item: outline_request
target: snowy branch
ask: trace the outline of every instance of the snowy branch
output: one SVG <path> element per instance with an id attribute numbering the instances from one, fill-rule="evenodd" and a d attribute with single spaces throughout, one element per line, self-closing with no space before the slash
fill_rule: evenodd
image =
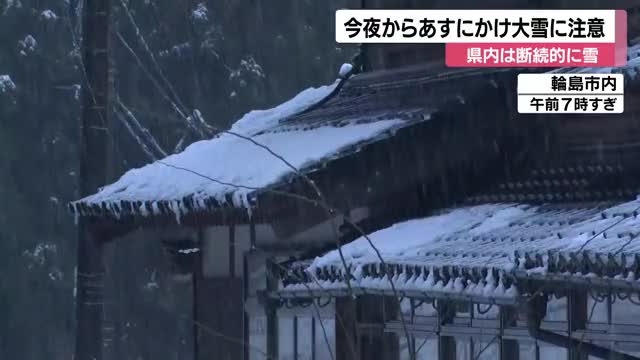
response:
<path id="1" fill-rule="evenodd" d="M 158 89 L 166 93 L 165 97 L 173 103 L 177 103 L 177 105 L 173 104 L 175 108 L 180 107 L 182 115 L 181 115 L 195 131 L 199 134 L 202 139 L 213 135 L 213 133 L 207 133 L 207 125 L 200 128 L 191 120 L 189 116 L 185 116 L 187 107 L 182 102 L 180 98 L 171 83 L 165 75 L 154 54 L 150 48 L 127 5 L 124 0 L 119 0 L 125 12 L 130 23 L 134 29 L 137 38 L 140 43 L 148 55 L 160 79 L 168 91 L 166 91 L 156 80 L 154 83 Z M 126 42 L 119 32 L 117 34 L 119 38 L 131 53 L 135 56 L 140 66 L 144 68 L 144 64 L 140 60 L 132 49 Z M 148 76 L 151 76 L 151 72 L 147 68 L 146 72 Z"/>
<path id="2" fill-rule="evenodd" d="M 188 134 L 184 133 L 176 144 L 173 150 L 173 153 L 178 153 L 184 150 L 184 144 L 186 140 L 187 135 Z"/>
<path id="3" fill-rule="evenodd" d="M 155 161 L 159 158 L 163 158 L 167 156 L 167 154 L 162 148 L 150 132 L 144 127 L 141 124 L 132 112 L 121 101 L 117 96 L 116 98 L 116 104 L 113 108 L 116 116 L 127 129 L 130 134 L 148 157 L 151 161 Z"/>
<path id="4" fill-rule="evenodd" d="M 114 107 L 113 109 L 116 116 L 120 121 L 127 129 L 130 134 L 134 139 L 143 151 L 151 161 L 155 161 L 158 159 L 153 152 L 149 148 L 139 135 L 133 128 L 122 113 L 120 112 L 118 108 Z"/>
<path id="5" fill-rule="evenodd" d="M 117 104 L 120 108 L 120 109 L 135 128 L 143 137 L 143 139 L 151 148 L 157 154 L 162 158 L 166 157 L 167 155 L 166 151 L 160 146 L 158 142 L 153 136 L 148 129 L 143 126 L 125 104 L 117 97 Z"/>

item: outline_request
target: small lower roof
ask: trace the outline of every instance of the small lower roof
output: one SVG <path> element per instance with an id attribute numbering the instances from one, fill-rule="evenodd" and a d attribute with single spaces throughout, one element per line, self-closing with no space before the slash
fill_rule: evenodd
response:
<path id="1" fill-rule="evenodd" d="M 399 223 L 361 238 L 343 246 L 342 253 L 351 273 L 351 287 L 360 291 L 391 291 L 387 274 L 392 273 L 396 290 L 429 294 L 439 293 L 454 296 L 481 297 L 498 303 L 519 297 L 518 282 L 527 279 L 546 281 L 566 281 L 580 283 L 596 283 L 606 286 L 640 290 L 640 221 L 637 217 L 640 206 L 640 200 L 617 204 L 603 203 L 554 204 L 536 206 L 521 204 L 490 204 L 450 209 L 439 215 Z M 320 294 L 346 288 L 344 268 L 338 250 L 333 250 L 320 257 L 296 264 L 291 273 L 283 277 L 280 292 L 283 296 L 304 295 L 311 291 Z M 376 254 L 369 241 L 373 243 L 381 255 Z"/>

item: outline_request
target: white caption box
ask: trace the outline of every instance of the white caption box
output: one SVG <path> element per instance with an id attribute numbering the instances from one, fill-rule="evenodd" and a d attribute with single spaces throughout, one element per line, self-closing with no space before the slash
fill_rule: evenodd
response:
<path id="1" fill-rule="evenodd" d="M 620 95 L 608 95 L 604 96 L 600 95 L 546 95 L 542 96 L 530 95 L 518 95 L 518 112 L 524 114 L 546 113 L 567 114 L 619 114 L 624 112 L 624 96 Z M 613 104 L 611 108 L 605 107 L 605 101 L 608 101 L 613 98 Z M 542 99 L 539 108 L 533 105 L 535 99 Z M 546 107 L 548 99 L 551 99 L 550 103 L 551 108 Z M 593 108 L 593 102 L 598 104 L 597 108 Z M 586 106 L 582 107 L 585 99 L 586 101 Z"/>
<path id="2" fill-rule="evenodd" d="M 624 78 L 623 74 L 601 74 L 597 73 L 583 74 L 561 73 L 545 73 L 543 74 L 518 74 L 517 91 L 519 95 L 532 94 L 551 94 L 555 93 L 572 94 L 624 94 Z M 567 88 L 563 90 L 557 90 L 558 85 L 562 86 L 563 82 Z M 592 86 L 596 86 L 596 82 L 598 87 L 595 91 L 591 90 Z M 556 89 L 551 86 L 556 83 Z M 611 86 L 613 82 L 616 86 Z"/>
<path id="3" fill-rule="evenodd" d="M 615 43 L 615 10 L 468 10 L 390 10 L 374 9 L 348 10 L 336 10 L 336 42 L 341 43 Z M 547 18 L 550 24 L 551 20 L 568 22 L 579 18 L 585 21 L 595 18 L 603 20 L 603 37 L 595 38 L 591 37 L 579 38 L 565 36 L 561 37 L 556 36 L 543 38 L 527 37 L 519 32 L 516 37 L 512 36 L 515 31 L 509 31 L 508 35 L 503 37 L 495 36 L 494 31 L 489 31 L 487 36 L 481 37 L 457 36 L 457 20 L 466 21 L 471 21 L 471 25 L 464 25 L 470 30 L 475 28 L 474 23 L 479 22 L 489 22 L 493 24 L 495 20 L 500 21 L 507 20 L 513 22 L 521 20 L 526 23 L 531 23 L 532 18 Z M 410 37 L 403 36 L 403 31 L 395 31 L 393 36 L 367 37 L 364 31 L 360 31 L 356 36 L 351 37 L 346 24 L 353 19 L 362 24 L 370 18 L 379 19 L 380 35 L 383 31 L 383 23 L 388 20 L 394 24 L 397 20 L 402 30 L 402 24 L 411 25 L 420 30 L 421 25 L 420 21 L 424 19 L 434 20 L 436 29 L 440 29 L 439 21 L 448 20 L 455 20 L 450 26 L 450 34 L 446 37 L 441 37 L 439 31 L 434 37 L 422 37 L 417 35 Z M 562 27 L 562 32 L 567 32 L 571 29 L 567 26 L 558 24 L 558 28 Z M 525 28 L 531 35 L 531 26 Z M 404 21 L 411 18 L 411 22 Z"/>
<path id="4" fill-rule="evenodd" d="M 618 114 L 624 112 L 624 76 L 620 74 L 594 73 L 590 74 L 555 73 L 546 73 L 542 74 L 519 74 L 517 87 L 518 103 L 518 113 L 573 113 Z"/>

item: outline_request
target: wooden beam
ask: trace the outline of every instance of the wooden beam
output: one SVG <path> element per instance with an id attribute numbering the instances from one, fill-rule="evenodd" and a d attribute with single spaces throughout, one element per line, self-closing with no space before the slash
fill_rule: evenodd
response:
<path id="1" fill-rule="evenodd" d="M 472 325 L 461 322 L 455 324 L 438 327 L 437 317 L 433 316 L 426 316 L 417 318 L 417 323 L 408 325 L 409 332 L 418 337 L 428 337 L 438 335 L 438 329 L 443 334 L 454 337 L 466 337 L 472 335 L 483 340 L 490 340 L 500 335 L 499 321 L 486 319 L 485 320 L 475 319 Z M 618 347 L 626 351 L 640 352 L 640 332 L 636 325 L 612 325 L 604 324 L 591 324 L 586 332 L 573 332 L 573 338 L 582 339 L 584 333 L 584 341 L 599 343 L 617 343 Z M 527 330 L 527 325 L 525 321 L 519 321 L 517 326 L 507 328 L 502 330 L 503 338 L 521 341 L 532 341 L 531 337 Z M 542 321 L 541 328 L 568 337 L 568 321 Z M 385 330 L 402 335 L 404 330 L 401 321 L 389 321 L 385 326 Z"/>

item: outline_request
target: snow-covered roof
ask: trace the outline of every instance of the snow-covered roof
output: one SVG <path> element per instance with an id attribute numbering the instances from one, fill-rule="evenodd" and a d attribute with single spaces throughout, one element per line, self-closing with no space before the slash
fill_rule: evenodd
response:
<path id="1" fill-rule="evenodd" d="M 433 113 L 464 100 L 462 94 L 486 93 L 486 86 L 497 87 L 494 80 L 474 81 L 470 86 L 468 77 L 489 74 L 505 74 L 509 69 L 447 69 L 441 64 L 428 64 L 415 68 L 362 74 L 338 80 L 330 85 L 305 90 L 290 100 L 272 109 L 250 112 L 233 124 L 231 129 L 210 140 L 196 142 L 180 153 L 126 173 L 116 182 L 101 189 L 95 194 L 70 204 L 71 211 L 78 216 L 121 218 L 158 215 L 175 215 L 177 219 L 186 214 L 211 211 L 218 208 L 228 207 L 252 209 L 258 207 L 257 200 L 261 193 L 285 184 L 300 173 L 308 173 L 321 168 L 330 161 L 355 153 L 370 144 L 393 136 L 398 129 L 429 120 Z"/>
<path id="2" fill-rule="evenodd" d="M 340 118 L 326 118 L 320 122 L 288 121 L 287 119 L 324 99 L 335 90 L 339 83 L 305 90 L 290 100 L 272 109 L 250 112 L 235 123 L 230 130 L 212 139 L 194 143 L 182 152 L 137 169 L 130 170 L 114 183 L 100 189 L 97 193 L 70 204 L 75 215 L 90 216 L 152 215 L 165 214 L 167 208 L 178 217 L 194 210 L 205 210 L 211 207 L 229 206 L 250 209 L 253 205 L 252 194 L 261 189 L 277 184 L 295 173 L 291 165 L 302 172 L 322 161 L 337 157 L 366 143 L 390 135 L 393 130 L 411 123 L 406 117 L 387 113 L 383 116 L 361 116 L 357 114 Z M 274 155 L 270 151 L 285 159 L 289 165 Z"/>
<path id="3" fill-rule="evenodd" d="M 619 204 L 591 203 L 560 205 L 488 204 L 447 210 L 440 215 L 399 223 L 368 235 L 386 264 L 386 270 L 366 238 L 362 237 L 342 247 L 343 255 L 352 275 L 351 287 L 360 291 L 390 290 L 390 285 L 384 271 L 392 273 L 396 290 L 428 294 L 479 297 L 501 300 L 517 298 L 520 294 L 517 283 L 524 278 L 586 282 L 600 280 L 609 285 L 640 289 L 640 238 L 639 200 Z M 346 288 L 345 274 L 338 250 L 333 250 L 314 260 L 300 263 L 284 280 L 280 290 L 285 295 L 307 294 L 310 290 L 322 292 Z"/>

